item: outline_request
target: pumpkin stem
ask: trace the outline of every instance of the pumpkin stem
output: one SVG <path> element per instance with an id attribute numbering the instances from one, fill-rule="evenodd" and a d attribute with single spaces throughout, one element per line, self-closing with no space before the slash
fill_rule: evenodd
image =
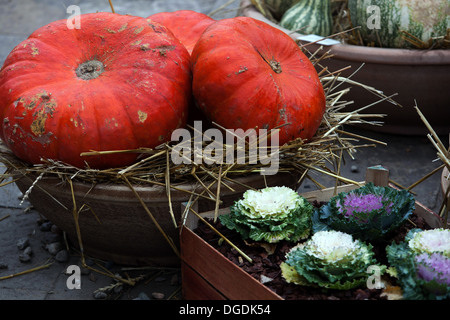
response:
<path id="1" fill-rule="evenodd" d="M 89 60 L 79 65 L 77 69 L 76 70 L 76 75 L 80 78 L 84 80 L 89 80 L 97 78 L 98 76 L 104 72 L 104 67 L 103 63 L 97 60 Z"/>
<path id="2" fill-rule="evenodd" d="M 278 74 L 282 72 L 281 65 L 279 62 L 273 59 L 271 60 L 270 60 L 269 64 L 274 72 Z"/>

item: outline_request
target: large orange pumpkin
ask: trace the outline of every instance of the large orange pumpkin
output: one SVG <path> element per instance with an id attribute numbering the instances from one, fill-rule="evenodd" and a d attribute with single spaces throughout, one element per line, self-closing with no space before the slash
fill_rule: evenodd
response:
<path id="1" fill-rule="evenodd" d="M 190 10 L 179 10 L 172 12 L 162 12 L 151 15 L 148 18 L 163 25 L 173 32 L 173 33 L 187 49 L 190 55 L 196 43 L 205 29 L 216 21 L 208 16 L 208 15 Z M 190 104 L 189 111 L 188 124 L 193 125 L 195 121 L 202 121 L 205 129 L 211 126 L 210 122 L 201 110 L 196 105 L 193 99 Z"/>
<path id="2" fill-rule="evenodd" d="M 279 134 L 281 145 L 296 138 L 311 139 L 320 125 L 325 109 L 325 97 L 323 88 L 315 68 L 298 46 L 290 37 L 281 31 L 263 22 L 247 17 L 238 17 L 219 21 L 207 28 L 198 41 L 191 55 L 193 66 L 193 93 L 199 106 L 210 119 L 229 129 L 271 129 L 283 125 Z"/>
<path id="3" fill-rule="evenodd" d="M 173 33 L 185 46 L 189 53 L 191 53 L 196 43 L 206 28 L 216 21 L 208 16 L 208 15 L 190 10 L 179 10 L 172 12 L 162 12 L 151 15 L 148 18 L 161 24 L 170 29 Z"/>
<path id="4" fill-rule="evenodd" d="M 170 139 L 172 131 L 185 125 L 191 88 L 191 77 L 188 52 L 167 28 L 155 22 L 143 18 L 109 13 L 94 13 L 80 16 L 80 28 L 69 29 L 66 20 L 56 21 L 35 31 L 28 39 L 18 45 L 7 58 L 0 72 L 0 137 L 19 158 L 31 163 L 38 163 L 44 158 L 60 160 L 78 167 L 84 167 L 86 163 L 93 168 L 117 167 L 127 165 L 136 160 L 136 154 L 122 154 L 80 157 L 80 153 L 92 150 L 98 151 L 132 149 L 143 147 L 154 147 Z"/>

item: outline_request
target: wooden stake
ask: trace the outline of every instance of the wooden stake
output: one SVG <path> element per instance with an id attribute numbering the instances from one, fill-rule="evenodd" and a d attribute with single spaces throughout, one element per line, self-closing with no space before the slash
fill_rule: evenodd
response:
<path id="1" fill-rule="evenodd" d="M 366 170 L 366 176 L 365 181 L 367 182 L 371 182 L 376 186 L 386 187 L 389 183 L 389 169 L 385 168 L 380 165 L 376 166 L 370 167 Z"/>

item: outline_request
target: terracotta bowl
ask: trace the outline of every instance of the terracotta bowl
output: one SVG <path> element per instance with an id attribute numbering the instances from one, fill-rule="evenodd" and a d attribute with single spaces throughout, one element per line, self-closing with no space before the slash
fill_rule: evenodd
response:
<path id="1" fill-rule="evenodd" d="M 419 108 L 438 134 L 448 134 L 450 130 L 450 109 L 449 105 L 450 97 L 450 91 L 448 87 L 450 80 L 450 50 L 418 50 L 379 48 L 339 44 L 328 46 L 323 46 L 322 53 L 329 51 L 334 56 L 330 59 L 322 60 L 321 64 L 328 67 L 331 72 L 350 66 L 349 70 L 342 72 L 342 76 L 348 77 L 363 64 L 365 65 L 350 79 L 382 91 L 386 95 L 399 94 L 392 98 L 404 107 L 397 106 L 387 102 L 381 102 L 367 109 L 366 113 L 386 114 L 387 116 L 383 118 L 384 126 L 365 126 L 365 128 L 395 134 L 421 135 L 429 133 L 414 108 L 416 99 Z M 351 86 L 351 90 L 343 99 L 355 102 L 349 110 L 360 108 L 380 100 L 380 98 L 359 87 Z M 302 35 L 285 29 L 267 19 L 247 0 L 243 0 L 241 4 L 242 9 L 239 15 L 248 16 L 266 22 L 290 35 L 295 40 Z M 307 47 L 312 53 L 321 48 L 319 44 L 312 44 Z"/>
<path id="2" fill-rule="evenodd" d="M 125 265 L 149 265 L 172 266 L 179 265 L 179 258 L 157 228 L 131 189 L 127 185 L 99 184 L 93 186 L 87 183 L 73 182 L 76 205 L 79 210 L 85 203 L 85 210 L 80 213 L 79 222 L 83 247 L 86 255 Z M 70 186 L 61 182 L 58 178 L 44 178 L 33 187 L 28 199 L 36 210 L 65 232 L 72 244 L 79 245 L 72 211 L 73 207 L 73 201 Z M 148 187 L 140 187 L 136 186 L 135 189 L 164 231 L 178 247 L 179 243 L 179 228 L 176 228 L 169 212 L 168 199 L 166 194 L 165 187 L 158 186 Z M 258 174 L 236 179 L 239 183 L 228 183 L 235 191 L 221 188 L 222 207 L 226 207 L 242 196 L 246 189 L 240 183 L 256 188 L 263 188 L 265 184 L 263 176 Z M 177 224 L 181 221 L 182 203 L 188 201 L 190 194 L 182 191 L 171 190 L 171 196 L 173 209 Z M 267 184 L 271 186 L 283 185 L 295 188 L 296 179 L 288 174 L 279 174 L 272 176 L 266 176 Z M 26 176 L 15 182 L 23 194 L 29 189 L 35 179 Z M 198 204 L 198 212 L 214 210 L 216 201 L 201 200 Z M 190 191 L 202 192 L 193 184 L 184 184 L 177 187 Z M 99 219 L 100 223 L 96 220 L 95 216 Z"/>

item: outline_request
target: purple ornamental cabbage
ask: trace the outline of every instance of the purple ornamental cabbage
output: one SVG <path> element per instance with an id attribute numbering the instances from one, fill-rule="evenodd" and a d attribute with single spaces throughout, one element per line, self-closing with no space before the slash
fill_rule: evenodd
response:
<path id="1" fill-rule="evenodd" d="M 410 230 L 403 241 L 399 243 L 394 242 L 386 247 L 386 254 L 389 264 L 398 280 L 403 292 L 403 298 L 409 300 L 443 300 L 450 299 L 450 251 L 448 250 L 450 242 L 450 230 L 440 228 L 428 230 L 414 229 Z"/>
<path id="2" fill-rule="evenodd" d="M 415 201 L 413 196 L 405 190 L 398 190 L 393 188 L 376 186 L 372 183 L 368 183 L 362 187 L 348 192 L 342 192 L 335 196 L 325 205 L 315 210 L 312 217 L 313 225 L 313 232 L 329 230 L 336 230 L 350 234 L 359 239 L 365 241 L 380 240 L 386 237 L 407 220 L 414 210 Z"/>
<path id="3" fill-rule="evenodd" d="M 450 259 L 439 253 L 434 253 L 430 255 L 427 253 L 423 253 L 415 257 L 417 269 L 417 273 L 418 277 L 428 282 L 433 280 L 442 285 L 450 286 Z"/>
<path id="4" fill-rule="evenodd" d="M 343 205 L 339 199 L 336 203 L 339 213 L 343 214 L 346 218 L 352 217 L 362 223 L 368 223 L 367 219 L 361 219 L 361 212 L 365 215 L 369 213 L 374 210 L 379 210 L 384 209 L 388 215 L 391 213 L 393 204 L 389 199 L 383 199 L 383 195 L 367 194 L 362 194 L 348 193 L 344 198 Z"/>

